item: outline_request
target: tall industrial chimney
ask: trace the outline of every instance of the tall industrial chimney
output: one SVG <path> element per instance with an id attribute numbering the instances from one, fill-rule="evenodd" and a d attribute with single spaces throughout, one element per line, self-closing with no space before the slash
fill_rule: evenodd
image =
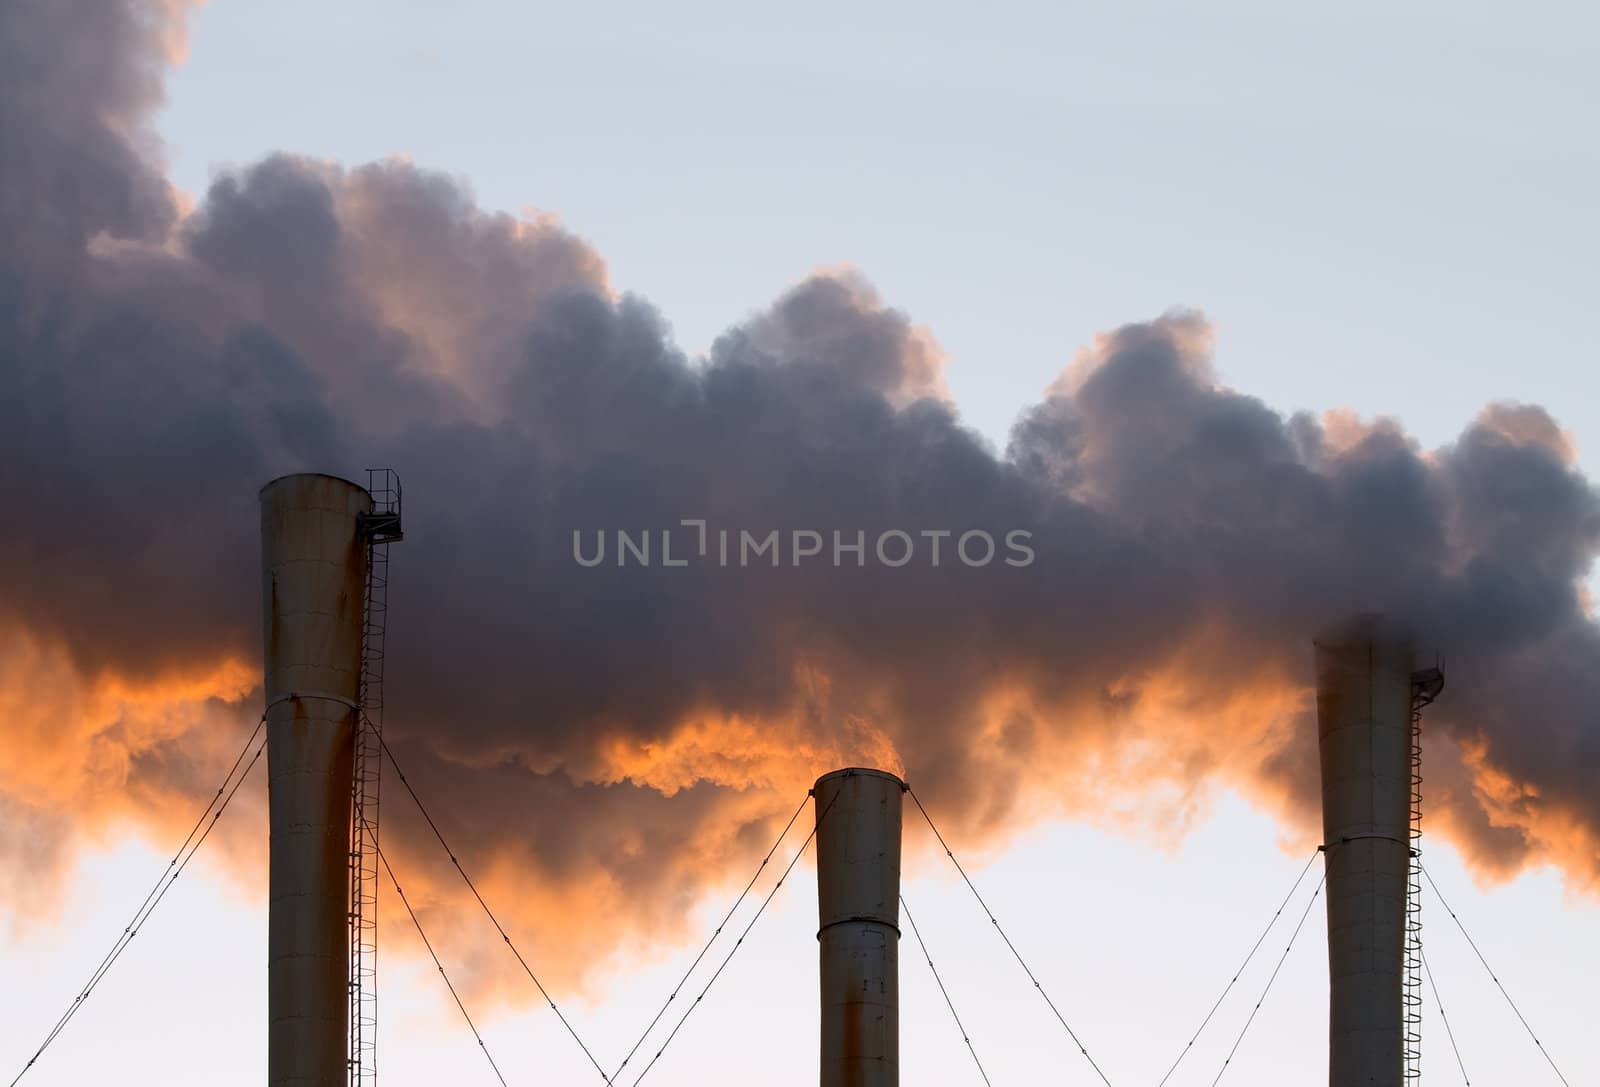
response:
<path id="1" fill-rule="evenodd" d="M 1411 719 L 1413 647 L 1407 632 L 1380 616 L 1362 615 L 1320 636 L 1315 643 L 1326 875 L 1330 990 L 1329 1087 L 1402 1087 L 1404 1069 L 1402 1007 L 1406 899 L 1409 862 Z"/>
<path id="2" fill-rule="evenodd" d="M 353 781 L 353 730 L 357 724 L 367 552 L 359 520 L 373 511 L 371 494 L 347 480 L 320 474 L 300 474 L 276 479 L 261 489 L 264 614 L 264 678 L 267 718 L 270 825 L 268 1013 L 268 1078 L 270 1087 L 344 1087 L 347 1074 L 350 816 Z"/>
<path id="3" fill-rule="evenodd" d="M 903 781 L 894 775 L 874 769 L 850 768 L 829 773 L 816 780 L 813 791 L 817 822 L 821 1040 L 820 1087 L 898 1087 L 898 939 Z"/>

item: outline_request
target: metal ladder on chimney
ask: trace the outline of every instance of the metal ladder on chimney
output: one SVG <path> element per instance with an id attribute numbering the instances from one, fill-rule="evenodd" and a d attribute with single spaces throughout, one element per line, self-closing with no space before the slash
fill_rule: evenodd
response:
<path id="1" fill-rule="evenodd" d="M 1423 710 L 1436 699 L 1443 688 L 1444 678 L 1440 668 L 1434 667 L 1412 673 L 1411 680 L 1410 736 L 1410 809 L 1408 879 L 1405 910 L 1403 1018 L 1404 1082 L 1411 1084 L 1420 1080 L 1423 990 L 1420 846 L 1422 810 L 1421 744 L 1420 739 Z"/>
<path id="2" fill-rule="evenodd" d="M 376 999 L 379 800 L 382 762 L 381 734 L 383 713 L 384 650 L 389 574 L 388 544 L 402 539 L 400 480 L 392 469 L 368 469 L 368 489 L 373 499 L 373 513 L 360 517 L 360 530 L 368 550 L 368 567 L 365 591 L 360 691 L 361 713 L 355 728 L 349 871 L 348 1082 L 349 1087 L 375 1087 L 377 1080 L 376 1055 Z"/>

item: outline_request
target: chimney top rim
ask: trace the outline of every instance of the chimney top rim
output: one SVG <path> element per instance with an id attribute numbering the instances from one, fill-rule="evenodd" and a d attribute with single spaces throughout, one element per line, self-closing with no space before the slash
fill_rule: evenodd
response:
<path id="1" fill-rule="evenodd" d="M 263 484 L 258 490 L 258 495 L 263 494 L 272 487 L 290 480 L 313 478 L 329 479 L 349 486 L 365 494 L 370 494 L 366 487 L 347 478 L 330 473 L 318 472 L 296 472 L 278 476 Z"/>
<path id="2" fill-rule="evenodd" d="M 821 775 L 813 785 L 813 794 L 826 781 L 836 778 L 854 776 L 870 776 L 882 778 L 893 782 L 900 786 L 902 791 L 907 791 L 909 787 L 904 780 L 897 775 L 880 769 L 865 767 L 844 767 Z"/>

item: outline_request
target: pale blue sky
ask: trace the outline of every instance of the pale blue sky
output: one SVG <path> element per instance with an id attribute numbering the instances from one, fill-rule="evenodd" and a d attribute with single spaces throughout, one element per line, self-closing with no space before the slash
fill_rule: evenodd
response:
<path id="1" fill-rule="evenodd" d="M 600 249 L 618 287 L 652 298 L 691 351 L 817 265 L 858 264 L 889 300 L 932 328 L 951 356 L 949 380 L 969 420 L 996 439 L 1093 332 L 1178 305 L 1204 308 L 1220 326 L 1223 377 L 1283 409 L 1341 406 L 1399 414 L 1428 442 L 1446 441 L 1490 397 L 1551 403 L 1578 434 L 1600 434 L 1600 411 L 1572 392 L 1596 360 L 1588 319 L 1600 220 L 1591 210 L 1600 179 L 1593 55 L 1600 19 L 1587 5 L 1520 5 L 1495 17 L 1454 4 L 1344 4 L 1336 15 L 1283 13 L 1281 4 L 1209 4 L 1210 15 L 1148 5 L 885 3 L 768 7 L 726 2 L 530 5 L 488 0 L 441 5 L 408 0 L 283 0 L 268 6 L 218 0 L 196 17 L 192 59 L 175 77 L 165 122 L 176 179 L 200 191 L 212 168 L 285 147 L 355 163 L 399 151 L 465 178 L 488 207 L 549 210 Z"/>
<path id="2" fill-rule="evenodd" d="M 1592 305 L 1600 165 L 1593 58 L 1600 18 L 1589 6 L 1346 5 L 1301 15 L 1270 5 L 1209 5 L 1211 15 L 1133 5 L 889 3 L 533 5 L 491 0 L 428 5 L 415 0 L 217 0 L 194 17 L 190 61 L 173 76 L 162 125 L 176 182 L 198 194 L 213 168 L 285 148 L 353 163 L 398 152 L 465 178 L 488 207 L 550 211 L 604 254 L 615 286 L 655 301 L 691 352 L 816 266 L 853 263 L 946 347 L 949 383 L 967 418 L 995 442 L 1093 332 L 1181 305 L 1203 308 L 1217 324 L 1222 378 L 1282 409 L 1348 407 L 1398 416 L 1429 445 L 1446 441 L 1490 398 L 1544 402 L 1576 437 L 1587 471 L 1600 475 Z M 1226 793 L 1189 837 L 1164 848 L 1093 826 L 1041 826 L 974 865 L 981 888 L 1117 1086 L 1158 1081 L 1303 863 L 1264 814 Z M 193 870 L 28 1084 L 245 1082 L 258 1078 L 265 1049 L 265 930 L 263 906 Z M 815 1083 L 815 898 L 805 865 L 647 1083 Z M 1589 973 L 1600 956 L 1600 907 L 1566 896 L 1552 872 L 1478 890 L 1449 851 L 1435 846 L 1428 863 L 1574 1084 L 1600 1081 L 1600 1056 L 1587 1044 L 1599 1007 Z M 913 869 L 905 892 L 995 1083 L 1093 1080 L 952 875 L 928 862 Z M 128 844 L 83 860 L 63 919 L 9 945 L 0 1002 L 4 1061 L 20 1062 L 132 910 L 169 849 Z M 494 1082 L 431 972 L 406 944 L 385 946 L 383 1065 L 390 1086 Z M 1318 1083 L 1325 1065 L 1326 966 L 1319 904 L 1224 1084 Z M 1442 913 L 1431 910 L 1427 945 L 1471 1072 L 1480 1083 L 1556 1082 Z M 980 1083 L 909 935 L 902 949 L 904 1083 L 937 1086 Z M 485 1014 L 489 1040 L 513 1084 L 595 1080 L 546 1008 L 519 1014 Z M 595 1003 L 572 1002 L 579 1026 L 603 1054 L 619 1056 L 694 949 L 613 976 Z M 1283 942 L 1275 935 L 1172 1087 L 1209 1083 Z M 1430 1084 L 1459 1082 L 1432 1007 L 1424 1044 Z"/>

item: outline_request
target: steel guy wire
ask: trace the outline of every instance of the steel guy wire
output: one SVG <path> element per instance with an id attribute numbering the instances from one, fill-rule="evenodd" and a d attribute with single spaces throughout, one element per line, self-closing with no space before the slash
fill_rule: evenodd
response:
<path id="1" fill-rule="evenodd" d="M 903 895 L 900 895 L 900 902 L 908 923 L 945 1001 L 955 1023 L 976 1065 L 985 1084 L 989 1085 L 990 1081 L 977 1054 L 969 1035 L 956 1010 L 946 987 L 936 968 L 926 945 L 916 925 Z"/>
<path id="2" fill-rule="evenodd" d="M 133 917 L 80 991 L 34 1053 L 7 1087 L 14 1087 L 32 1069 L 39 1058 L 65 1028 L 158 906 L 210 833 L 262 754 L 267 740 L 263 737 L 243 772 L 239 769 L 245 755 L 262 731 L 266 717 L 263 713 L 218 790 L 213 796 L 167 867 L 148 893 Z"/>
<path id="3" fill-rule="evenodd" d="M 1221 1080 L 1266 998 L 1315 903 L 1325 882 L 1326 873 L 1324 873 L 1300 918 L 1261 995 L 1256 1003 L 1212 1083 L 1213 1087 Z"/>
<path id="4" fill-rule="evenodd" d="M 667 998 L 611 1077 L 613 1081 L 620 1075 L 656 1026 L 669 1007 L 748 895 L 774 855 L 788 835 L 793 825 L 810 800 L 809 792 L 802 800 L 738 897 L 683 975 L 674 986 Z"/>
<path id="5" fill-rule="evenodd" d="M 1419 865 L 1435 895 L 1464 936 L 1480 962 L 1539 1050 L 1563 1084 L 1571 1087 L 1567 1080 L 1531 1027 L 1491 967 L 1455 912 L 1451 908 L 1438 888 L 1427 869 Z"/>
<path id="6" fill-rule="evenodd" d="M 998 921 L 953 853 L 914 790 L 908 787 L 908 791 L 938 841 L 995 928 L 1017 961 L 1086 1060 L 1107 1087 L 1111 1087 L 1109 1079 L 1094 1060 L 1028 966 L 1011 940 L 1001 927 Z"/>
<path id="7" fill-rule="evenodd" d="M 378 741 L 396 774 L 459 874 L 525 972 L 604 1082 L 609 1086 L 612 1082 L 581 1038 L 551 997 L 545 987 L 533 971 L 467 874 L 395 758 L 385 738 L 379 732 Z"/>
<path id="8" fill-rule="evenodd" d="M 1420 954 L 1420 958 L 1431 990 L 1435 998 L 1435 1005 L 1438 1009 L 1465 1084 L 1470 1087 L 1470 1079 L 1465 1068 L 1463 1060 L 1447 1016 L 1430 967 L 1427 962 L 1425 954 Z"/>
<path id="9" fill-rule="evenodd" d="M 687 1008 L 654 1056 L 629 1087 L 636 1087 L 656 1064 L 694 1010 L 698 1007 L 741 946 L 816 835 L 819 827 L 841 794 L 837 793 L 818 817 L 811 830 L 759 907 L 735 943 L 692 1004 Z"/>
<path id="10" fill-rule="evenodd" d="M 505 1087 L 506 1081 L 493 1057 L 488 1050 L 481 1033 L 476 1026 L 442 964 L 383 851 L 375 846 L 375 851 L 422 941 L 461 1014 L 500 1083 Z M 363 825 L 370 828 L 370 824 L 363 820 Z"/>
<path id="11" fill-rule="evenodd" d="M 1254 944 L 1182 1051 L 1157 1086 L 1164 1087 L 1214 1016 L 1233 987 L 1237 982 L 1270 932 L 1274 928 L 1293 895 L 1320 853 L 1320 849 L 1313 853 L 1297 876 L 1291 888 Z"/>

